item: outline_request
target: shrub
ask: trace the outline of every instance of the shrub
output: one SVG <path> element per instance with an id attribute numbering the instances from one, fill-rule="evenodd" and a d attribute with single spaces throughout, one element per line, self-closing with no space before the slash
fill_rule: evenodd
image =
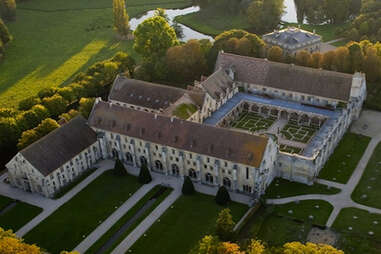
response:
<path id="1" fill-rule="evenodd" d="M 190 195 L 194 194 L 195 191 L 193 183 L 190 178 L 189 176 L 186 176 L 184 180 L 183 186 L 182 189 L 182 193 L 185 195 Z"/>
<path id="2" fill-rule="evenodd" d="M 227 204 L 230 200 L 230 196 L 227 190 L 224 186 L 221 186 L 219 189 L 215 198 L 216 203 L 223 206 L 227 205 Z"/>
<path id="3" fill-rule="evenodd" d="M 118 159 L 117 159 L 115 163 L 114 170 L 114 174 L 118 176 L 123 176 L 127 175 L 127 172 L 125 168 L 123 163 Z"/>
<path id="4" fill-rule="evenodd" d="M 148 168 L 147 165 L 143 164 L 140 169 L 139 178 L 138 176 L 138 181 L 143 184 L 147 184 L 152 181 L 152 178 Z"/>
<path id="5" fill-rule="evenodd" d="M 216 233 L 221 240 L 226 241 L 232 240 L 233 235 L 233 231 L 235 224 L 233 221 L 231 213 L 230 214 L 230 209 L 226 208 L 221 211 L 218 216 L 216 223 Z"/>

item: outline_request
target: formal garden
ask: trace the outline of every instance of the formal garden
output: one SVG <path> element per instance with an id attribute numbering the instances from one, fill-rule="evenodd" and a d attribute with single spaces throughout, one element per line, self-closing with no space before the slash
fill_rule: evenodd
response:
<path id="1" fill-rule="evenodd" d="M 308 143 L 318 130 L 320 128 L 318 127 L 301 125 L 294 121 L 289 121 L 281 131 L 282 136 L 286 139 L 292 141 L 303 143 Z"/>
<path id="2" fill-rule="evenodd" d="M 342 139 L 339 143 L 334 152 L 320 172 L 318 177 L 324 179 L 341 183 L 345 184 L 350 178 L 358 163 L 362 157 L 370 141 L 369 137 L 361 135 L 348 132 L 344 135 Z"/>
<path id="3" fill-rule="evenodd" d="M 190 196 L 181 196 L 151 227 L 130 249 L 129 252 L 146 254 L 144 253 L 188 253 L 191 249 L 195 247 L 198 242 L 204 235 L 213 233 L 218 214 L 224 207 L 216 204 L 213 196 L 209 196 L 198 193 Z M 248 208 L 247 206 L 242 204 L 230 202 L 227 207 L 231 209 L 233 219 L 236 223 L 244 215 Z"/>
<path id="4" fill-rule="evenodd" d="M 126 201 L 141 186 L 136 177 L 128 175 L 122 176 L 118 175 L 113 171 L 106 171 L 75 196 L 59 208 L 52 214 L 24 236 L 26 242 L 31 243 L 35 243 L 52 253 L 58 253 L 62 250 L 71 250 L 77 245 L 101 223 Z"/>
<path id="5" fill-rule="evenodd" d="M 15 231 L 19 230 L 23 226 L 35 217 L 42 212 L 42 209 L 38 207 L 22 202 L 15 200 L 9 198 L 4 196 L 0 196 L 0 226 L 6 230 L 11 229 Z"/>
<path id="6" fill-rule="evenodd" d="M 239 116 L 237 120 L 236 120 L 231 123 L 231 127 L 246 130 L 252 132 L 265 131 L 270 128 L 273 123 L 278 119 L 274 117 L 266 117 L 260 114 L 252 112 L 242 112 Z"/>
<path id="7" fill-rule="evenodd" d="M 283 144 L 282 145 L 281 143 L 279 147 L 280 151 L 287 153 L 296 154 L 302 154 L 304 149 L 302 148 L 295 147 Z"/>

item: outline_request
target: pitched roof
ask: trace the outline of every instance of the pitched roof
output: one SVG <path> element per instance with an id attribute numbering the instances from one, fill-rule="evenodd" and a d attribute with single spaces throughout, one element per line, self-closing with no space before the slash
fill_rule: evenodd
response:
<path id="1" fill-rule="evenodd" d="M 292 27 L 288 27 L 288 28 L 263 35 L 263 39 L 267 42 L 269 42 L 273 44 L 282 45 L 282 47 L 291 48 L 300 44 L 307 43 L 311 43 L 321 41 L 321 36 L 318 35 L 298 28 Z"/>
<path id="2" fill-rule="evenodd" d="M 233 81 L 230 77 L 225 71 L 224 69 L 220 68 L 217 70 L 205 80 L 201 82 L 201 85 L 212 98 L 219 99 L 220 95 L 224 96 L 226 92 L 227 88 L 232 88 Z"/>
<path id="3" fill-rule="evenodd" d="M 186 121 L 136 110 L 101 101 L 99 101 L 94 106 L 89 119 L 89 125 L 95 128 L 121 134 L 180 149 L 210 156 L 256 167 L 260 166 L 268 142 L 268 138 L 263 136 L 257 136 L 231 130 Z"/>
<path id="4" fill-rule="evenodd" d="M 195 103 L 202 104 L 197 106 L 202 106 L 203 100 L 203 95 L 198 92 L 194 92 L 179 88 L 147 82 L 128 78 L 122 75 L 118 75 L 114 82 L 109 95 L 109 100 L 113 100 L 134 105 L 140 106 L 157 110 L 167 108 L 171 104 L 175 102 L 185 94 L 187 93 L 195 98 Z"/>
<path id="5" fill-rule="evenodd" d="M 311 68 L 287 64 L 268 61 L 269 60 L 231 54 L 220 52 L 217 59 L 216 65 L 216 69 L 221 68 L 227 68 L 234 66 L 236 71 L 235 79 L 238 81 L 291 91 L 340 100 L 345 101 L 349 101 L 352 85 L 353 75 L 342 73 Z"/>
<path id="6" fill-rule="evenodd" d="M 77 116 L 66 124 L 58 128 L 39 140 L 25 148 L 20 152 L 29 163 L 30 163 L 45 176 L 49 175 L 52 172 L 80 153 L 82 151 L 97 141 L 97 135 L 87 124 L 85 119 L 81 116 Z"/>

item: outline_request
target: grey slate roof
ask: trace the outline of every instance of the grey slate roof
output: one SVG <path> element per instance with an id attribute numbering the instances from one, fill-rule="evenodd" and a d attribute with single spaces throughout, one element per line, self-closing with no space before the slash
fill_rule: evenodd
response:
<path id="1" fill-rule="evenodd" d="M 267 137 L 248 134 L 227 129 L 210 126 L 177 119 L 164 116 L 136 110 L 100 101 L 94 105 L 89 121 L 89 125 L 97 129 L 104 130 L 149 141 L 155 143 L 169 146 L 184 150 L 248 165 L 259 167 L 262 161 L 268 141 Z"/>
<path id="2" fill-rule="evenodd" d="M 152 83 L 144 81 L 131 79 L 126 77 L 122 75 L 118 75 L 114 82 L 109 95 L 109 100 L 113 100 L 157 110 L 167 108 L 171 104 L 175 102 L 180 98 L 187 92 L 194 101 L 201 107 L 203 102 L 204 94 L 199 92 L 194 92 L 187 90 L 170 86 Z"/>
<path id="3" fill-rule="evenodd" d="M 233 81 L 230 77 L 225 71 L 224 69 L 220 68 L 217 70 L 205 80 L 201 82 L 201 86 L 205 89 L 210 96 L 215 99 L 219 99 L 220 97 L 225 95 L 227 88 L 232 89 Z"/>
<path id="4" fill-rule="evenodd" d="M 321 41 L 321 36 L 318 35 L 298 28 L 292 27 L 288 27 L 288 28 L 263 35 L 263 40 L 264 40 L 268 43 L 285 46 L 285 47 L 290 48 L 296 46 L 298 47 L 301 44 L 305 43 L 309 44 L 314 43 Z"/>
<path id="5" fill-rule="evenodd" d="M 63 165 L 84 150 L 97 141 L 97 135 L 87 124 L 86 120 L 81 116 L 77 116 L 66 124 L 58 128 L 39 140 L 25 148 L 20 152 L 28 162 L 32 164 L 36 169 L 40 171 L 42 175 L 46 176 Z"/>
<path id="6" fill-rule="evenodd" d="M 342 73 L 311 68 L 287 64 L 268 61 L 269 60 L 231 54 L 220 52 L 218 56 L 215 69 L 234 67 L 236 71 L 235 80 L 246 83 L 254 84 L 291 91 L 344 101 L 348 101 L 350 97 L 353 75 Z"/>

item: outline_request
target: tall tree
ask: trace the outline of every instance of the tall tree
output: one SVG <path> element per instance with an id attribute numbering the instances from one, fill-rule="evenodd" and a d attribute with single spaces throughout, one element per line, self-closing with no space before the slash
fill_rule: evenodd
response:
<path id="1" fill-rule="evenodd" d="M 14 21 L 16 18 L 16 1 L 14 0 L 0 0 L 0 15 L 2 18 L 3 19 L 7 21 Z"/>
<path id="2" fill-rule="evenodd" d="M 120 36 L 125 37 L 129 34 L 130 30 L 129 19 L 129 17 L 126 10 L 125 4 L 125 0 L 113 0 L 113 4 L 114 22 L 114 28 Z"/>
<path id="3" fill-rule="evenodd" d="M 10 40 L 11 42 L 12 37 L 9 32 L 8 28 L 7 27 L 1 18 L 0 19 L 0 41 L 2 41 L 3 45 L 6 45 Z"/>

